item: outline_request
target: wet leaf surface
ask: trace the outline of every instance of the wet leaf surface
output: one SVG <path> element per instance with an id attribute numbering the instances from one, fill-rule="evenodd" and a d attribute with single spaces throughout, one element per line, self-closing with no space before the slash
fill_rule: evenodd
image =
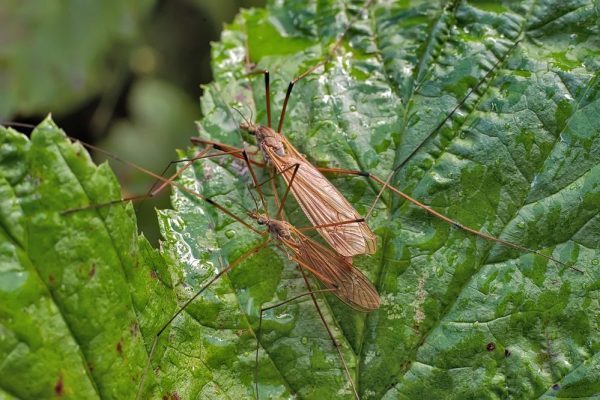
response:
<path id="1" fill-rule="evenodd" d="M 600 150 L 597 8 L 590 2 L 535 2 L 509 3 L 405 3 L 349 6 L 339 2 L 306 6 L 291 2 L 241 13 L 212 51 L 216 81 L 205 88 L 200 136 L 241 146 L 238 108 L 244 116 L 265 123 L 264 87 L 260 76 L 246 76 L 244 65 L 246 40 L 252 62 L 271 71 L 274 115 L 278 115 L 289 80 L 324 58 L 349 21 L 353 23 L 335 56 L 322 68 L 296 84 L 282 131 L 315 165 L 366 170 L 385 179 L 396 168 L 391 184 L 461 223 L 539 251 L 582 270 L 583 274 L 535 255 L 506 248 L 463 232 L 386 192 L 368 222 L 379 237 L 377 254 L 355 258 L 353 263 L 371 278 L 382 298 L 381 310 L 368 314 L 353 311 L 332 296 L 318 296 L 321 309 L 342 349 L 361 398 L 592 398 L 600 392 L 598 367 Z M 2 245 L 0 365 L 0 393 L 8 398 L 134 398 L 154 335 L 175 310 L 218 271 L 264 240 L 246 227 L 187 193 L 176 191 L 172 199 L 175 210 L 158 214 L 165 238 L 160 255 L 137 236 L 130 206 L 115 206 L 62 215 L 63 210 L 118 198 L 120 192 L 107 168 L 91 166 L 83 149 L 68 144 L 49 120 L 34 132 L 31 143 L 13 131 L 2 131 L 0 148 Z M 270 247 L 249 258 L 204 293 L 165 331 L 154 356 L 145 396 L 161 398 L 245 398 L 253 396 L 256 340 L 260 308 L 307 291 L 301 274 L 279 249 Z M 259 345 L 259 383 L 261 398 L 353 398 L 338 356 L 310 298 L 305 297 L 264 313 Z M 225 157 L 195 164 L 180 180 L 252 224 L 245 211 L 254 208 L 248 172 L 240 162 Z M 331 177 L 332 181 L 364 216 L 375 199 L 380 186 L 362 177 Z M 286 204 L 286 216 L 299 227 L 308 225 L 292 198 Z"/>

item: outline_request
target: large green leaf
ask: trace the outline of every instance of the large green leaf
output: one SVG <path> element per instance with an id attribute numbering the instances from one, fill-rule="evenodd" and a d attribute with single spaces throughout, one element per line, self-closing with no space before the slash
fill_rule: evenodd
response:
<path id="1" fill-rule="evenodd" d="M 38 399 L 43 398 L 131 398 L 132 386 L 140 379 L 146 358 L 142 337 L 154 335 L 161 323 L 159 311 L 169 313 L 176 306 L 166 291 L 170 285 L 163 260 L 143 238 L 138 239 L 132 207 L 122 205 L 68 214 L 61 213 L 69 208 L 101 203 L 120 198 L 120 189 L 107 165 L 96 168 L 83 148 L 72 145 L 51 121 L 47 119 L 33 132 L 31 142 L 15 131 L 3 129 L 0 133 L 0 181 L 2 189 L 1 228 L 0 301 L 0 398 Z"/>
<path id="2" fill-rule="evenodd" d="M 354 312 L 329 296 L 323 304 L 344 348 L 362 398 L 468 397 L 592 397 L 598 394 L 598 335 L 600 128 L 594 117 L 600 106 L 598 71 L 598 11 L 591 2 L 450 3 L 418 2 L 351 6 L 340 3 L 303 4 L 290 2 L 242 14 L 213 52 L 216 82 L 205 89 L 201 136 L 240 146 L 239 116 L 232 106 L 263 124 L 266 120 L 262 79 L 246 77 L 243 63 L 246 39 L 252 63 L 271 71 L 274 110 L 280 109 L 288 81 L 322 59 L 349 20 L 355 20 L 334 60 L 296 85 L 282 132 L 317 165 L 368 170 L 384 178 L 401 164 L 392 184 L 459 222 L 548 254 L 585 272 L 581 273 L 536 256 L 508 249 L 463 232 L 394 197 L 386 197 L 369 223 L 380 237 L 378 254 L 354 259 L 375 283 L 384 302 L 381 310 L 367 315 Z M 278 387 L 305 398 L 350 397 L 347 380 L 310 300 L 271 311 L 261 342 L 261 370 L 275 368 L 260 378 L 262 392 Z M 178 195 L 175 199 L 176 214 L 163 214 L 168 240 L 175 259 L 188 260 L 197 250 L 198 225 L 214 227 L 216 236 L 202 237 L 206 251 L 220 250 L 229 263 L 257 242 L 247 239 L 249 231 L 212 208 Z M 300 274 L 291 268 L 284 255 L 269 252 L 269 258 L 242 264 L 220 291 L 230 286 L 236 294 L 218 315 L 225 320 L 237 308 L 256 326 L 256 308 L 266 300 L 272 303 L 304 290 Z M 243 216 L 239 203 L 252 207 L 238 163 L 199 164 L 189 182 Z M 333 179 L 362 215 L 366 213 L 380 187 L 357 177 Z M 287 208 L 289 219 L 300 225 L 307 224 L 292 200 Z M 184 271 L 195 271 L 196 256 L 181 264 Z"/>
<path id="3" fill-rule="evenodd" d="M 204 137 L 240 146 L 238 109 L 262 123 L 266 120 L 262 79 L 244 75 L 245 41 L 254 64 L 271 70 L 274 111 L 280 108 L 288 81 L 323 58 L 350 21 L 352 25 L 335 57 L 323 68 L 297 83 L 291 98 L 283 133 L 317 165 L 368 170 L 384 178 L 401 165 L 391 183 L 437 210 L 465 224 L 548 254 L 583 271 L 579 272 L 531 254 L 511 250 L 465 233 L 386 193 L 368 222 L 379 236 L 378 254 L 355 258 L 354 263 L 372 279 L 382 296 L 382 309 L 369 314 L 356 313 L 331 296 L 318 296 L 320 306 L 343 352 L 362 398 L 593 398 L 600 393 L 599 327 L 600 239 L 600 126 L 595 118 L 600 107 L 598 68 L 598 9 L 591 2 L 439 3 L 364 4 L 283 2 L 241 14 L 213 50 L 215 82 L 206 88 L 200 132 Z M 175 309 L 174 297 L 181 304 L 216 273 L 262 240 L 225 214 L 185 192 L 173 194 L 173 210 L 159 213 L 165 239 L 161 257 L 136 235 L 131 208 L 120 205 L 63 215 L 59 211 L 120 197 L 106 166 L 93 168 L 80 148 L 69 145 L 51 121 L 46 121 L 33 133 L 31 143 L 10 129 L 2 132 L 0 164 L 2 175 L 2 238 L 0 340 L 0 396 L 7 398 L 134 398 L 154 335 Z M 245 398 L 253 396 L 254 353 L 260 306 L 277 303 L 307 290 L 301 275 L 279 250 L 269 247 L 248 259 L 197 299 L 166 331 L 154 355 L 145 398 Z M 338 355 L 310 298 L 305 297 L 265 313 L 260 344 L 259 388 L 262 398 L 352 398 Z M 249 222 L 244 209 L 255 207 L 247 186 L 251 181 L 241 163 L 226 158 L 195 164 L 181 180 Z M 362 214 L 366 214 L 380 187 L 362 177 L 331 179 Z M 296 225 L 307 225 L 291 198 L 285 212 Z"/>

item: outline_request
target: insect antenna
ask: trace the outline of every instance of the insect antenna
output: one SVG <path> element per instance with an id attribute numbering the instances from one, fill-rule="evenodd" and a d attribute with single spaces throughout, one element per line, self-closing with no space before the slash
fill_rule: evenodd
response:
<path id="1" fill-rule="evenodd" d="M 8 122 L 0 122 L 0 125 L 10 127 L 21 127 L 25 128 L 32 129 L 32 130 L 36 128 L 36 126 L 28 123 L 14 122 L 6 121 Z"/>
<path id="2" fill-rule="evenodd" d="M 257 213 L 259 212 L 259 208 L 258 203 L 251 190 L 250 187 L 247 187 L 248 191 L 250 194 L 253 201 L 255 205 L 255 208 Z M 241 205 L 248 214 L 249 210 L 247 209 L 242 205 Z"/>
<path id="3" fill-rule="evenodd" d="M 243 114 L 238 108 L 232 105 L 233 106 L 229 106 L 234 110 L 237 111 L 245 122 L 245 123 L 249 125 L 250 123 L 250 122 Z M 252 116 L 251 117 L 252 119 Z"/>

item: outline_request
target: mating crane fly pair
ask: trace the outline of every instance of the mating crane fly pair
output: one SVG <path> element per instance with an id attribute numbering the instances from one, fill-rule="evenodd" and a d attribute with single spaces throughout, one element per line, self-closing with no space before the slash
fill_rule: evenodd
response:
<path id="1" fill-rule="evenodd" d="M 240 124 L 240 128 L 255 136 L 259 148 L 267 164 L 273 166 L 277 175 L 281 175 L 288 185 L 282 199 L 277 199 L 279 206 L 275 219 L 263 214 L 249 213 L 259 224 L 266 225 L 273 239 L 282 244 L 294 254 L 289 257 L 314 275 L 342 301 L 359 311 L 371 311 L 380 307 L 380 300 L 376 290 L 367 278 L 351 264 L 351 257 L 363 254 L 373 254 L 376 250 L 376 238 L 364 220 L 354 208 L 317 168 L 307 161 L 283 135 L 271 128 L 269 71 L 259 71 L 264 74 L 267 104 L 268 125 L 264 126 L 245 120 Z M 335 251 L 315 242 L 289 223 L 281 219 L 286 197 L 291 192 L 313 226 Z M 267 211 L 267 205 L 252 166 L 252 162 L 245 150 L 192 137 L 192 143 L 209 145 L 199 157 L 205 157 L 206 151 L 212 148 L 243 159 L 247 165 L 255 187 L 260 197 L 263 208 Z M 281 130 L 288 100 L 294 83 L 307 74 L 303 74 L 290 83 L 281 113 L 278 130 Z"/>
<path id="2" fill-rule="evenodd" d="M 272 242 L 292 260 L 299 265 L 301 272 L 308 271 L 322 283 L 325 289 L 312 291 L 308 286 L 308 292 L 320 313 L 314 297 L 315 292 L 330 292 L 354 309 L 367 313 L 380 307 L 380 298 L 374 286 L 352 263 L 351 258 L 356 255 L 376 253 L 376 237 L 364 221 L 371 213 L 382 192 L 388 189 L 427 212 L 458 228 L 478 236 L 521 251 L 534 253 L 559 264 L 563 263 L 549 256 L 514 243 L 503 240 L 465 226 L 445 216 L 389 185 L 391 177 L 397 171 L 398 167 L 384 180 L 367 172 L 334 168 L 317 168 L 307 161 L 281 133 L 287 105 L 294 84 L 326 62 L 322 61 L 290 82 L 281 111 L 277 131 L 271 127 L 270 83 L 268 71 L 255 71 L 264 74 L 267 112 L 267 127 L 245 120 L 239 126 L 254 136 L 265 162 L 275 169 L 275 176 L 281 175 L 287 184 L 285 192 L 281 199 L 277 199 L 277 191 L 273 190 L 278 207 L 275 218 L 267 215 L 267 205 L 253 167 L 265 164 L 250 158 L 245 150 L 199 138 L 192 138 L 192 143 L 206 146 L 191 159 L 171 177 L 165 178 L 124 160 L 129 165 L 154 177 L 163 183 L 148 194 L 128 199 L 137 199 L 153 196 L 167 186 L 171 185 L 210 204 L 256 233 L 268 237 L 264 242 L 245 253 L 216 274 L 179 309 L 157 333 L 154 338 L 138 391 L 139 399 L 144 388 L 144 383 L 159 337 L 178 315 L 213 283 L 252 255 L 260 251 Z M 195 161 L 224 155 L 229 155 L 242 160 L 246 163 L 264 210 L 247 213 L 260 225 L 267 227 L 266 231 L 260 231 L 215 201 L 174 181 L 179 175 Z M 344 197 L 324 176 L 321 171 L 362 176 L 372 179 L 382 186 L 365 218 L 361 217 L 351 204 Z M 297 228 L 282 218 L 285 201 L 290 191 L 313 226 L 309 228 Z M 358 394 L 340 349 L 325 321 L 321 316 L 327 330 L 337 349 L 354 394 L 357 399 Z M 324 246 L 303 234 L 305 229 L 315 229 L 331 247 Z M 257 339 L 259 338 L 263 312 L 274 306 L 261 309 Z M 256 393 L 258 397 L 258 379 L 255 375 Z M 93 149 L 106 153 L 102 149 L 87 145 Z M 274 186 L 274 175 L 269 179 Z M 254 374 L 258 374 L 258 364 Z"/>
<path id="3" fill-rule="evenodd" d="M 281 174 L 287 185 L 285 192 L 281 199 L 277 199 L 277 190 L 272 190 L 278 204 L 277 216 L 273 218 L 267 214 L 267 205 L 261 189 L 262 183 L 258 182 L 253 165 L 264 165 L 264 163 L 250 158 L 246 150 L 200 138 L 192 138 L 192 143 L 205 146 L 170 178 L 166 178 L 143 170 L 163 183 L 144 197 L 151 196 L 170 185 L 209 203 L 256 233 L 269 237 L 264 242 L 245 253 L 215 275 L 181 307 L 157 333 L 152 344 L 144 374 L 138 390 L 138 399 L 143 389 L 144 383 L 159 337 L 174 319 L 212 284 L 221 277 L 272 242 L 300 267 L 300 271 L 308 271 L 322 283 L 325 289 L 312 291 L 308 286 L 308 292 L 287 300 L 279 305 L 286 303 L 304 295 L 311 295 L 319 313 L 318 305 L 314 299 L 314 294 L 318 292 L 330 292 L 354 309 L 364 312 L 370 312 L 380 307 L 380 299 L 376 289 L 363 273 L 352 265 L 351 257 L 363 254 L 373 254 L 376 250 L 376 238 L 364 220 L 345 198 L 325 177 L 320 171 L 362 176 L 372 179 L 382 186 L 375 199 L 376 203 L 384 190 L 388 189 L 427 212 L 459 229 L 505 246 L 536 254 L 564 266 L 562 262 L 540 252 L 487 234 L 465 226 L 445 216 L 389 185 L 390 178 L 397 171 L 398 167 L 384 180 L 367 172 L 334 168 L 318 168 L 309 163 L 281 133 L 286 108 L 294 83 L 324 63 L 320 63 L 290 82 L 282 108 L 277 132 L 271 126 L 269 71 L 258 71 L 264 74 L 267 108 L 267 127 L 245 120 L 239 126 L 254 136 L 265 162 L 274 168 L 276 176 Z M 196 161 L 225 155 L 232 156 L 245 161 L 265 212 L 248 212 L 249 216 L 262 226 L 268 227 L 263 233 L 214 201 L 174 181 L 181 173 Z M 309 228 L 297 228 L 282 218 L 284 202 L 291 192 L 313 226 Z M 354 395 L 358 399 L 358 394 L 340 348 L 322 316 L 325 326 L 337 349 Z M 316 229 L 332 248 L 325 246 L 301 233 L 307 229 Z M 255 378 L 256 394 L 258 397 L 258 350 L 257 346 Z M 261 309 L 257 340 L 258 347 L 263 312 L 275 306 Z M 368 213 L 368 217 L 376 204 L 372 204 Z M 274 175 L 269 179 L 273 185 Z M 127 163 L 135 168 L 140 167 Z"/>

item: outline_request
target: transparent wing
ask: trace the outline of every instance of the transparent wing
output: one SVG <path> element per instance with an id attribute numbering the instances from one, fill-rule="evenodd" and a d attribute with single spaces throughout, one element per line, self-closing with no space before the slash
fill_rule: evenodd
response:
<path id="1" fill-rule="evenodd" d="M 380 299 L 376 289 L 364 274 L 350 263 L 346 258 L 307 237 L 294 228 L 294 235 L 298 237 L 294 260 L 298 262 L 301 266 L 310 271 L 328 288 L 341 300 L 353 308 L 367 312 L 380 308 Z"/>
<path id="2" fill-rule="evenodd" d="M 362 218 L 352 206 L 332 184 L 313 166 L 304 159 L 296 150 L 290 151 L 293 147 L 286 141 L 287 149 L 292 154 L 282 157 L 267 149 L 268 154 L 273 164 L 289 185 L 291 181 L 291 191 L 312 224 L 316 226 L 333 224 Z M 362 254 L 373 254 L 376 250 L 376 237 L 365 222 L 355 222 L 346 224 L 317 228 L 322 237 L 340 254 L 347 257 Z M 296 175 L 292 182 L 294 171 L 293 164 L 299 165 Z"/>

